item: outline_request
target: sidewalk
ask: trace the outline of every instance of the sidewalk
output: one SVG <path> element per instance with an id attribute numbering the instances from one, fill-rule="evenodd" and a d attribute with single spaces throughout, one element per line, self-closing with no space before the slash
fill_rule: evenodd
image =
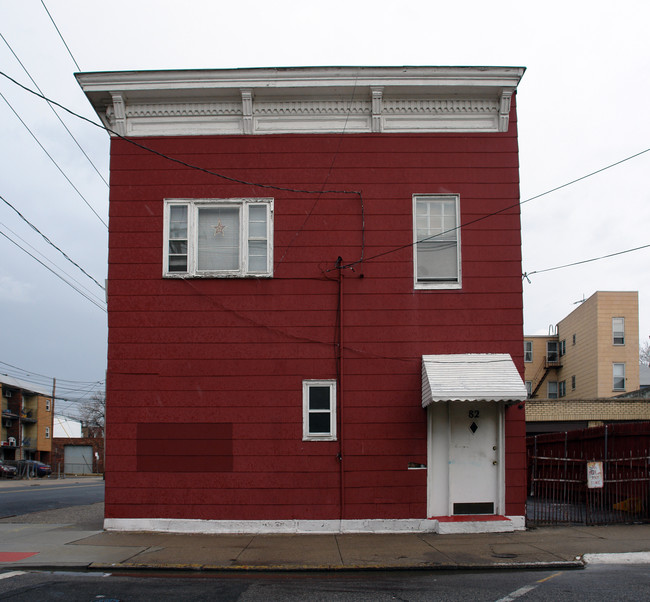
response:
<path id="1" fill-rule="evenodd" d="M 523 532 L 499 534 L 462 534 L 458 535 L 414 534 L 266 535 L 216 535 L 102 532 L 97 519 L 93 523 L 97 528 L 91 530 L 71 518 L 66 522 L 27 522 L 29 514 L 12 521 L 8 519 L 0 520 L 0 570 L 19 568 L 97 570 L 147 569 L 237 571 L 412 569 L 464 570 L 534 568 L 559 569 L 582 568 L 584 554 L 615 554 L 650 551 L 650 525 L 581 526 L 540 528 Z M 90 511 L 99 517 L 103 504 L 65 509 L 86 517 Z M 49 520 L 61 511 L 50 511 Z"/>

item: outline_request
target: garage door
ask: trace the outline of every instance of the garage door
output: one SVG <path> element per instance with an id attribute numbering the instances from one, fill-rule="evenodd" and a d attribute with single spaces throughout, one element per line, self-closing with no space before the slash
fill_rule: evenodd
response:
<path id="1" fill-rule="evenodd" d="M 91 474 L 93 471 L 93 451 L 92 446 L 73 446 L 69 445 L 64 447 L 65 474 Z"/>

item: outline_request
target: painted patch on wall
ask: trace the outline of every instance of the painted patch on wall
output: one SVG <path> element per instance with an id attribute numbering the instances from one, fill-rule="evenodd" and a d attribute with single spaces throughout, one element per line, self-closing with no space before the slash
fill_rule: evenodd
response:
<path id="1" fill-rule="evenodd" d="M 197 424 L 193 423 L 149 423 L 137 425 L 137 470 L 143 472 L 232 472 L 233 466 L 232 423 Z"/>

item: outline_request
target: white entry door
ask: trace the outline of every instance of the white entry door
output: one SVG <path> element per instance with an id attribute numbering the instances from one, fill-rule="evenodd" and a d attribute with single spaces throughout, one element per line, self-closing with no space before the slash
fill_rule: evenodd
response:
<path id="1" fill-rule="evenodd" d="M 498 447 L 500 436 L 500 424 L 502 409 L 500 404 L 489 402 L 450 402 L 449 407 L 449 515 L 495 514 L 499 512 L 500 466 L 499 467 L 500 452 Z"/>

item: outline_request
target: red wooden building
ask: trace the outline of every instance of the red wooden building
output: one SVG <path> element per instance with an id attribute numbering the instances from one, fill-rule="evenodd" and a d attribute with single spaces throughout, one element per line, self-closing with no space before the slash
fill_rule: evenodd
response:
<path id="1" fill-rule="evenodd" d="M 112 136 L 108 299 L 109 343 L 107 390 L 106 528 L 213 532 L 378 531 L 524 528 L 526 491 L 521 262 L 517 128 L 514 99 L 523 68 L 348 67 L 99 73 L 79 74 L 78 80 Z"/>

